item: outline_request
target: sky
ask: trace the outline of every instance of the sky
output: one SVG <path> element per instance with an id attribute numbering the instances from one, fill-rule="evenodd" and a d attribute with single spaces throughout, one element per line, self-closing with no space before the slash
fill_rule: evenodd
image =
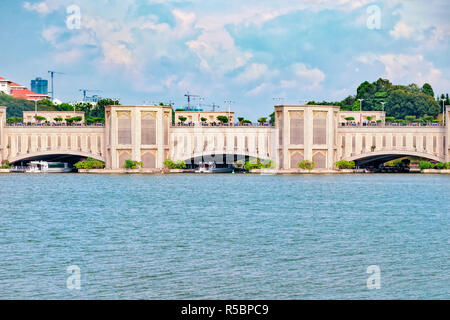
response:
<path id="1" fill-rule="evenodd" d="M 220 106 L 220 110 L 228 110 L 225 101 L 233 101 L 232 108 L 240 116 L 253 120 L 272 113 L 274 104 L 299 104 L 311 100 L 339 101 L 355 92 L 361 82 L 387 78 L 396 84 L 430 83 L 437 94 L 450 92 L 450 23 L 448 17 L 450 10 L 450 0 L 391 0 L 381 1 L 359 0 L 245 0 L 209 1 L 159 0 L 42 0 L 37 1 L 3 0 L 0 5 L 0 76 L 29 87 L 31 78 L 40 77 L 49 79 L 48 70 L 64 72 L 55 76 L 55 97 L 63 101 L 79 101 L 83 95 L 78 89 L 94 89 L 102 91 L 90 93 L 118 99 L 124 104 L 148 104 L 154 102 L 173 102 L 177 108 L 186 105 L 185 93 L 189 92 L 201 97 L 200 103 L 206 111 L 213 103 Z"/>

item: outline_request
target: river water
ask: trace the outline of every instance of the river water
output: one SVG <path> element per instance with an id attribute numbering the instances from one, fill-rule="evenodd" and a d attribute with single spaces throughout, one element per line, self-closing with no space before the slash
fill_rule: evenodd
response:
<path id="1" fill-rule="evenodd" d="M 450 299 L 449 236 L 450 208 L 450 177 L 442 175 L 394 174 L 268 176 L 256 175 L 198 175 L 192 174 L 160 175 L 0 174 L 0 299 L 47 299 L 311 299 Z M 367 279 L 376 275 L 380 289 L 367 286 Z M 374 265 L 381 271 L 373 275 L 367 273 L 367 268 Z M 67 272 L 67 267 L 80 271 L 73 274 Z"/>

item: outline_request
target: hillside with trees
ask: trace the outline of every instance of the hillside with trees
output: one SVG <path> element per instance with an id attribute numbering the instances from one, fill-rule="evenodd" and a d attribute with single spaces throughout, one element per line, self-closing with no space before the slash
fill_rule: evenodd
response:
<path id="1" fill-rule="evenodd" d="M 442 107 L 438 98 L 434 99 L 434 92 L 430 84 L 425 83 L 421 88 L 415 84 L 403 85 L 394 85 L 389 80 L 381 78 L 371 84 L 367 81 L 360 84 L 358 88 L 355 96 L 347 96 L 344 100 L 337 102 L 319 102 L 311 101 L 307 104 L 315 104 L 336 105 L 341 107 L 341 110 L 349 110 L 360 111 L 360 101 L 357 99 L 364 99 L 362 105 L 362 110 L 366 111 L 381 111 L 383 107 L 381 102 L 385 102 L 384 109 L 386 112 L 386 116 L 402 119 L 406 116 L 413 116 L 420 118 L 426 115 L 436 117 L 441 111 Z M 446 104 L 450 104 L 448 95 L 441 94 L 441 98 L 446 98 Z"/>

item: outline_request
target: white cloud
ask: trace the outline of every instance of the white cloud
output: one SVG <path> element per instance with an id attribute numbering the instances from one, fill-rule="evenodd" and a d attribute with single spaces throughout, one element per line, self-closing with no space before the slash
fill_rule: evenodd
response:
<path id="1" fill-rule="evenodd" d="M 201 34 L 197 39 L 186 42 L 186 44 L 190 50 L 194 52 L 200 60 L 200 66 L 203 70 L 217 74 L 223 74 L 241 67 L 245 65 L 253 55 L 249 52 L 244 52 L 236 47 L 233 39 L 225 29 L 221 28 L 220 29 L 208 30 L 203 30 Z"/>
<path id="2" fill-rule="evenodd" d="M 401 38 L 408 39 L 418 41 L 424 40 L 425 36 L 426 29 L 424 29 L 418 26 L 412 26 L 402 21 L 399 21 L 389 33 L 395 39 L 403 39 Z"/>
<path id="3" fill-rule="evenodd" d="M 293 71 L 296 78 L 300 85 L 310 90 L 318 88 L 325 79 L 325 75 L 320 69 L 316 68 L 308 68 L 305 64 L 301 63 L 297 63 L 292 66 Z"/>
<path id="4" fill-rule="evenodd" d="M 256 96 L 264 92 L 264 93 L 267 92 L 268 88 L 269 90 L 271 86 L 271 84 L 267 83 L 262 83 L 249 91 L 244 95 L 249 96 Z"/>
<path id="5" fill-rule="evenodd" d="M 112 42 L 106 41 L 102 43 L 102 49 L 104 57 L 103 62 L 105 64 L 115 64 L 127 66 L 131 66 L 133 64 L 133 60 L 131 52 L 127 48 L 124 44 L 119 44 Z"/>
<path id="6" fill-rule="evenodd" d="M 256 63 L 252 63 L 246 67 L 244 71 L 243 71 L 236 77 L 236 81 L 239 83 L 246 83 L 264 78 L 269 78 L 277 75 L 279 71 L 275 70 L 269 70 L 268 66 L 266 64 Z"/>
<path id="7" fill-rule="evenodd" d="M 42 31 L 42 35 L 45 40 L 53 45 L 56 45 L 57 43 L 57 39 L 64 33 L 64 29 L 55 26 L 51 26 L 46 28 Z"/>
<path id="8" fill-rule="evenodd" d="M 24 1 L 23 8 L 30 11 L 34 11 L 42 15 L 46 15 L 52 12 L 57 10 L 63 6 L 64 6 L 66 1 L 62 0 L 46 0 L 41 2 L 35 3 L 25 2 Z"/>
<path id="9" fill-rule="evenodd" d="M 420 86 L 427 82 L 440 87 L 444 85 L 448 86 L 449 81 L 443 77 L 442 71 L 435 67 L 433 63 L 425 60 L 421 54 L 393 54 L 370 54 L 361 57 L 357 60 L 366 64 L 372 65 L 376 62 L 382 63 L 384 67 L 384 72 L 383 76 L 395 83 L 410 83 L 414 82 Z"/>

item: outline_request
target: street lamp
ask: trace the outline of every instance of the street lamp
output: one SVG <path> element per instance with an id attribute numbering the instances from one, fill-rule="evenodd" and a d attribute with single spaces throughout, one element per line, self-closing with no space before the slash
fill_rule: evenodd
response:
<path id="1" fill-rule="evenodd" d="M 386 102 L 380 102 L 382 105 L 382 111 L 384 112 L 385 111 L 385 107 L 384 106 Z M 384 126 L 385 124 L 385 114 L 384 117 L 383 121 L 384 119 Z"/>
<path id="2" fill-rule="evenodd" d="M 446 100 L 441 98 L 440 100 L 442 101 L 442 122 L 445 127 L 445 102 Z"/>
<path id="3" fill-rule="evenodd" d="M 364 99 L 358 99 L 360 102 L 360 125 L 362 125 L 362 101 L 364 101 Z"/>
<path id="4" fill-rule="evenodd" d="M 283 98 L 279 97 L 275 97 L 274 99 L 273 97 L 273 101 L 276 102 L 274 103 L 278 105 L 282 102 Z"/>
<path id="5" fill-rule="evenodd" d="M 224 102 L 227 104 L 228 104 L 228 118 L 230 122 L 231 104 L 232 104 L 235 102 L 228 100 Z"/>

